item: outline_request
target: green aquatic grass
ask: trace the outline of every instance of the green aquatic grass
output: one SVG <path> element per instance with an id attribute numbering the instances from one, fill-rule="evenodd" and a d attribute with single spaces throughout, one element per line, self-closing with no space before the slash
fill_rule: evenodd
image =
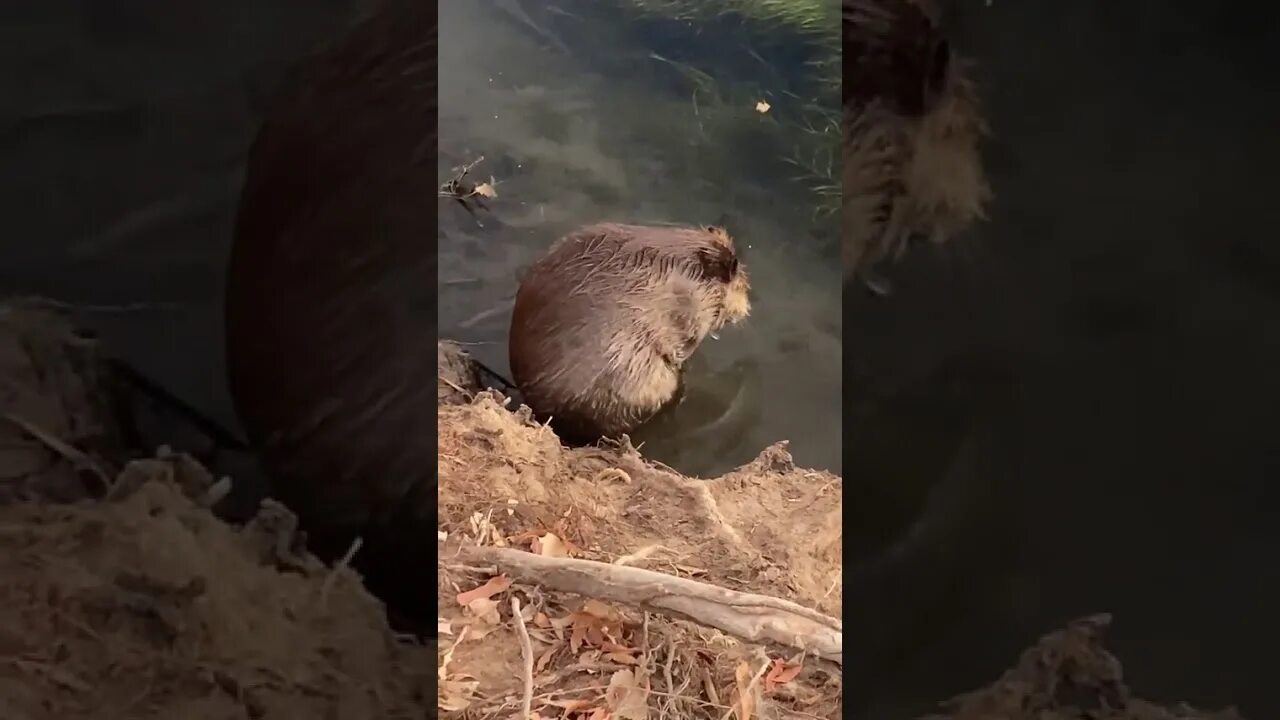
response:
<path id="1" fill-rule="evenodd" d="M 692 22 L 706 21 L 730 14 L 735 14 L 767 31 L 786 27 L 838 51 L 840 42 L 840 6 L 833 0 L 619 0 L 624 4 L 653 15 Z"/>
<path id="2" fill-rule="evenodd" d="M 801 43 L 814 49 L 804 89 L 785 83 L 776 84 L 734 83 L 736 87 L 723 89 L 710 73 L 689 63 L 654 55 L 686 77 L 694 88 L 694 102 L 702 101 L 704 113 L 715 114 L 718 105 L 741 106 L 744 96 L 769 97 L 778 110 L 775 116 L 783 133 L 791 139 L 792 150 L 781 158 L 797 170 L 796 180 L 808 186 L 814 195 L 817 215 L 829 215 L 840 207 L 840 187 L 837 156 L 840 112 L 838 101 L 841 80 L 840 49 L 840 5 L 834 0 L 615 0 L 619 7 L 647 16 L 688 23 L 692 40 L 727 16 L 740 17 L 739 31 L 763 43 Z M 749 48 L 745 49 L 765 65 L 769 64 Z"/>
<path id="3" fill-rule="evenodd" d="M 688 112 L 672 118 L 672 133 L 688 133 L 691 124 L 699 162 L 731 168 L 741 164 L 744 146 L 776 158 L 786 179 L 807 190 L 816 216 L 830 215 L 839 208 L 840 30 L 840 5 L 833 0 L 553 0 L 531 16 L 520 16 L 542 35 L 555 35 L 557 45 L 567 45 L 572 53 L 607 76 L 630 76 L 638 82 L 653 82 L 687 99 Z M 772 106 L 768 113 L 758 113 L 755 108 L 761 99 Z"/>

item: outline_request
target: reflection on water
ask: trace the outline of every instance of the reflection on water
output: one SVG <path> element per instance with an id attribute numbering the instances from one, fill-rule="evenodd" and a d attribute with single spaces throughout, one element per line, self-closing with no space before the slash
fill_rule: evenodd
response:
<path id="1" fill-rule="evenodd" d="M 747 461 L 770 443 L 788 439 L 799 464 L 840 470 L 840 286 L 837 229 L 803 170 L 789 161 L 835 156 L 837 134 L 823 132 L 820 114 L 803 112 L 820 95 L 802 43 L 755 49 L 741 41 L 740 23 L 727 21 L 704 28 L 697 40 L 687 24 L 635 23 L 607 10 L 610 2 L 563 2 L 553 5 L 499 1 L 441 3 L 439 177 L 452 178 L 454 168 L 484 157 L 474 172 L 496 179 L 497 197 L 474 217 L 456 202 L 442 202 L 440 234 L 440 334 L 460 340 L 484 363 L 507 376 L 506 335 L 519 272 L 565 232 L 588 223 L 610 220 L 639 223 L 724 224 L 736 238 L 752 276 L 753 317 L 706 340 L 688 369 L 684 402 L 633 435 L 650 456 L 690 473 L 715 474 Z M 769 102 L 769 112 L 757 112 L 757 100 Z M 748 59 L 742 63 L 722 60 L 736 54 Z"/>

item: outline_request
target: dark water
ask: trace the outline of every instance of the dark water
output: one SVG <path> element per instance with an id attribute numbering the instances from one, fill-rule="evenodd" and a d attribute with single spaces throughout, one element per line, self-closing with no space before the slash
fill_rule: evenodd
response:
<path id="1" fill-rule="evenodd" d="M 169 3 L 158 0 L 59 0 L 35 3 L 6 3 L 0 10 L 0 182 L 0 214 L 6 226 L 0 237 L 0 292 L 37 293 L 80 304 L 117 306 L 115 310 L 84 312 L 83 322 L 97 329 L 111 350 L 210 416 L 228 426 L 236 426 L 225 386 L 221 321 L 222 281 L 248 148 L 268 99 L 291 62 L 354 16 L 352 1 L 288 2 Z"/>
<path id="2" fill-rule="evenodd" d="M 894 576 L 902 585 L 859 593 L 858 570 L 851 568 L 845 610 L 853 648 L 863 635 L 879 655 L 860 671 L 864 686 L 847 692 L 862 717 L 909 718 L 939 699 L 989 681 L 1037 636 L 1081 614 L 1113 612 L 1112 643 L 1138 693 L 1216 707 L 1236 702 L 1250 719 L 1280 715 L 1273 679 L 1280 633 L 1280 442 L 1280 246 L 1275 219 L 1276 168 L 1280 166 L 1280 82 L 1273 70 L 1280 16 L 1273 7 L 1250 13 L 1213 3 L 1129 2 L 1017 3 L 957 2 L 955 47 L 976 59 L 995 135 L 987 154 L 996 196 L 991 222 L 973 235 L 971 248 L 914 258 L 896 273 L 898 297 L 886 302 L 851 293 L 845 308 L 849 534 L 851 547 L 882 548 L 919 511 L 928 487 L 942 493 L 927 528 L 936 531 L 914 565 Z"/>
<path id="3" fill-rule="evenodd" d="M 485 157 L 475 171 L 483 179 L 496 176 L 498 196 L 474 217 L 453 201 L 442 206 L 440 234 L 440 334 L 463 342 L 485 364 L 508 377 L 505 340 L 519 273 L 565 231 L 599 221 L 651 224 L 725 224 L 743 251 L 753 284 L 753 313 L 747 322 L 704 342 L 688 369 L 686 399 L 674 412 L 632 435 L 650 456 L 692 474 L 715 475 L 747 462 L 772 442 L 789 439 L 797 463 L 840 470 L 840 292 L 838 230 L 834 213 L 823 216 L 811 185 L 794 179 L 801 173 L 786 160 L 798 142 L 838 153 L 836 128 L 815 142 L 804 134 L 796 109 L 810 99 L 802 49 L 763 47 L 750 57 L 732 25 L 710 27 L 698 36 L 686 25 L 632 23 L 600 2 L 558 2 L 551 13 L 538 3 L 503 1 L 441 3 L 439 174 L 446 180 L 457 166 Z M 824 109 L 834 117 L 839 110 L 833 91 Z M 775 106 L 766 114 L 754 109 L 761 98 Z M 742 61 L 722 61 L 736 52 Z"/>

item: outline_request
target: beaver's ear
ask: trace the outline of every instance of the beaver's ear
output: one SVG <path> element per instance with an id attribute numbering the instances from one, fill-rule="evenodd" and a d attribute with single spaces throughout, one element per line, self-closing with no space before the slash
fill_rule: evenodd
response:
<path id="1" fill-rule="evenodd" d="M 731 281 L 738 268 L 738 261 L 735 253 L 728 248 L 717 246 L 697 250 L 698 269 L 700 276 L 705 279 L 727 283 Z"/>
<path id="2" fill-rule="evenodd" d="M 734 244 L 733 240 L 726 229 L 721 225 L 707 225 L 702 229 L 713 238 L 716 243 L 732 247 Z"/>

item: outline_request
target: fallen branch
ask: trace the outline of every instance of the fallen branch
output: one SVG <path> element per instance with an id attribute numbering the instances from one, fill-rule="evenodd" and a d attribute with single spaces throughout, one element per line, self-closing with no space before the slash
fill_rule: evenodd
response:
<path id="1" fill-rule="evenodd" d="M 781 598 L 740 592 L 696 581 L 638 568 L 577 559 L 545 557 L 511 549 L 484 547 L 461 547 L 453 558 L 475 564 L 490 564 L 515 581 L 592 598 L 619 602 L 672 617 L 684 618 L 753 642 L 772 642 L 809 651 L 826 659 L 842 664 L 842 624 L 839 620 Z"/>

